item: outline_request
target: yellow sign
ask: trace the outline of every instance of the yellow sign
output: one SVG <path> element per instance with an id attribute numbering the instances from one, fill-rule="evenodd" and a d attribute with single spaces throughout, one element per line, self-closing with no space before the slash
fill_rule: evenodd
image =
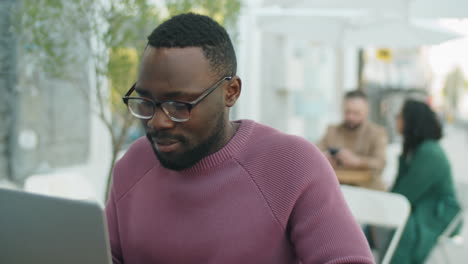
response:
<path id="1" fill-rule="evenodd" d="M 392 53 L 390 49 L 378 49 L 376 54 L 378 59 L 383 61 L 387 62 L 391 61 L 392 57 Z"/>

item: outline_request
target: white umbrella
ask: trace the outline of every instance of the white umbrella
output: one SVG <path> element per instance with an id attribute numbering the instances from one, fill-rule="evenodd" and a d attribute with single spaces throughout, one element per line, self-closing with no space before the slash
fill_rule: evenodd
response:
<path id="1" fill-rule="evenodd" d="M 263 31 L 276 34 L 283 35 L 297 39 L 305 39 L 329 45 L 335 45 L 341 41 L 346 25 L 344 18 L 323 17 L 313 16 L 315 17 L 299 16 L 289 16 L 280 16 L 276 17 L 266 16 L 262 16 L 257 19 L 258 25 Z"/>
<path id="2" fill-rule="evenodd" d="M 396 48 L 407 47 L 415 47 L 439 44 L 446 41 L 460 37 L 460 35 L 442 28 L 436 25 L 432 24 L 413 23 L 402 21 L 394 21 L 392 22 L 386 22 L 378 23 L 353 29 L 346 30 L 342 40 L 344 40 L 343 44 L 362 47 L 363 46 L 370 46 Z"/>
<path id="3" fill-rule="evenodd" d="M 357 9 L 374 11 L 378 10 L 387 12 L 390 11 L 395 11 L 399 12 L 402 10 L 407 9 L 408 4 L 408 0 L 394 0 L 390 1 L 386 0 L 297 0 L 293 1 L 289 0 L 271 0 L 267 3 L 274 5 L 278 5 L 285 8 L 318 9 Z"/>
<path id="4" fill-rule="evenodd" d="M 322 43 L 326 45 L 338 46 L 342 45 L 360 47 L 364 46 L 399 47 L 415 47 L 429 45 L 439 44 L 445 41 L 456 38 L 461 36 L 434 24 L 418 22 L 413 23 L 406 21 L 395 21 L 371 22 L 372 20 L 366 21 L 327 16 L 323 17 L 292 16 L 288 15 L 280 16 L 271 16 L 263 15 L 258 20 L 260 28 L 266 32 L 274 33 L 300 39 L 305 39 Z"/>
<path id="5" fill-rule="evenodd" d="M 297 38 L 305 38 L 331 45 L 339 45 L 366 46 L 370 45 L 392 47 L 412 47 L 437 44 L 460 36 L 435 25 L 423 25 L 409 22 L 411 16 L 430 17 L 459 17 L 464 15 L 468 17 L 468 0 L 352 0 L 269 0 L 267 4 L 274 5 L 270 8 L 263 7 L 261 11 L 257 11 L 257 15 L 260 26 L 264 31 L 282 34 Z"/>
<path id="6" fill-rule="evenodd" d="M 410 17 L 419 18 L 430 18 L 434 19 L 443 18 L 468 18 L 468 0 L 411 0 L 409 8 L 409 13 Z"/>
<path id="7" fill-rule="evenodd" d="M 445 18 L 468 18 L 468 0 L 462 0 L 380 0 L 269 0 L 268 5 L 277 6 L 288 9 L 307 10 L 328 10 L 355 11 L 366 12 L 368 16 L 393 16 L 417 19 L 424 18 L 436 19 Z"/>

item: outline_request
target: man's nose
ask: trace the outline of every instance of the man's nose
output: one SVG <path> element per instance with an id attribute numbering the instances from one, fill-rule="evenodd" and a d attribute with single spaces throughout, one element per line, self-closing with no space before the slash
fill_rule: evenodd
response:
<path id="1" fill-rule="evenodd" d="M 175 122 L 172 120 L 170 118 L 164 111 L 160 106 L 156 108 L 152 118 L 148 120 L 147 125 L 147 127 L 153 130 L 161 130 L 173 128 L 175 126 Z"/>

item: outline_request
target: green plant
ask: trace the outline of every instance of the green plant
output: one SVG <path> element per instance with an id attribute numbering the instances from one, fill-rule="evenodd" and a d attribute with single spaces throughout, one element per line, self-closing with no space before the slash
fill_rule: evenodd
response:
<path id="1" fill-rule="evenodd" d="M 51 78 L 63 80 L 71 82 L 78 77 L 72 65 L 85 64 L 90 65 L 96 77 L 94 81 L 95 93 L 92 97 L 88 88 L 77 87 L 86 98 L 97 98 L 93 101 L 94 111 L 106 127 L 111 137 L 112 149 L 112 155 L 110 167 L 107 177 L 106 197 L 107 199 L 113 166 L 127 136 L 129 129 L 134 122 L 121 100 L 122 96 L 137 78 L 137 71 L 141 56 L 146 44 L 146 37 L 150 32 L 163 18 L 163 13 L 168 13 L 164 18 L 185 12 L 192 11 L 211 16 L 225 26 L 234 26 L 240 10 L 240 0 L 222 0 L 218 1 L 210 0 L 165 0 L 166 12 L 160 12 L 151 0 L 123 0 L 105 1 L 83 0 L 20 0 L 19 8 L 16 15 L 17 21 L 15 29 L 20 37 L 20 42 L 24 43 L 26 53 L 31 59 L 30 63 L 39 68 Z M 78 48 L 81 52 L 76 52 Z"/>

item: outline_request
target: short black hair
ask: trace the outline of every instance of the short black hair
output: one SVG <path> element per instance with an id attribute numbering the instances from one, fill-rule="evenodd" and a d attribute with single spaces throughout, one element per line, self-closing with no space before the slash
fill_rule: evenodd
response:
<path id="1" fill-rule="evenodd" d="M 193 13 L 186 13 L 175 16 L 164 22 L 154 29 L 152 33 L 148 36 L 148 45 L 157 48 L 171 48 L 200 47 L 203 52 L 205 57 L 209 60 L 212 70 L 221 77 L 226 76 L 235 76 L 237 67 L 236 55 L 230 37 L 224 28 L 210 17 Z"/>
<path id="2" fill-rule="evenodd" d="M 424 141 L 429 139 L 438 140 L 442 138 L 442 128 L 440 123 L 436 114 L 426 103 L 412 99 L 405 100 L 402 110 L 402 116 L 404 125 L 403 134 L 403 156 L 406 156 L 413 151 Z"/>
<path id="3" fill-rule="evenodd" d="M 349 99 L 360 98 L 366 101 L 368 101 L 368 97 L 367 97 L 366 93 L 360 90 L 354 90 L 347 92 L 345 95 L 345 100 Z"/>

